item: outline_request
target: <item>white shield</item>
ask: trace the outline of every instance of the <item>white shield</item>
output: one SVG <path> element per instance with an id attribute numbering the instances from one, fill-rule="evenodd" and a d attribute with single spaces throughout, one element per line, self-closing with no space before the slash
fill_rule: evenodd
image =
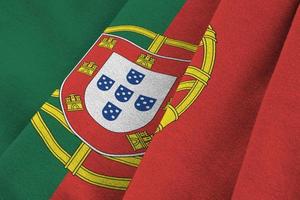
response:
<path id="1" fill-rule="evenodd" d="M 94 120 L 98 122 L 103 127 L 110 131 L 119 133 L 132 131 L 141 128 L 150 122 L 154 117 L 163 102 L 176 79 L 176 77 L 148 70 L 130 61 L 124 57 L 116 53 L 113 53 L 88 85 L 85 92 L 85 102 L 87 110 Z"/>

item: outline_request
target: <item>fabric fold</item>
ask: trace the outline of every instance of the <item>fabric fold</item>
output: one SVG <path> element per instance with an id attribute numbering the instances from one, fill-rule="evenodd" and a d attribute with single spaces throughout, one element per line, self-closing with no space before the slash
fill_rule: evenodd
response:
<path id="1" fill-rule="evenodd" d="M 197 101 L 174 123 L 165 128 L 162 134 L 158 134 L 152 142 L 125 195 L 124 199 L 137 199 L 143 195 L 143 199 L 230 199 L 244 156 L 252 129 L 267 85 L 276 63 L 299 1 L 279 1 L 268 2 L 254 1 L 221 2 L 210 24 L 214 29 L 217 35 L 217 46 L 216 63 L 207 86 Z"/>
<path id="2" fill-rule="evenodd" d="M 299 187 L 300 185 L 299 164 L 300 156 L 298 150 L 300 144 L 299 131 L 300 107 L 299 84 L 300 69 L 299 71 L 300 35 L 299 29 L 300 23 L 300 11 L 298 9 L 277 64 L 269 84 L 256 120 L 254 128 L 252 132 L 247 150 L 234 190 L 232 199 L 300 199 Z"/>

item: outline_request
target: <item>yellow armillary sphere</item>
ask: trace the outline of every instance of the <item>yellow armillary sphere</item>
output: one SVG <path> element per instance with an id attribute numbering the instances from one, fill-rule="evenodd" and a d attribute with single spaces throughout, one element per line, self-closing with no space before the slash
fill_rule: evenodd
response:
<path id="1" fill-rule="evenodd" d="M 166 111 L 157 129 L 157 132 L 161 130 L 169 124 L 177 120 L 181 114 L 183 114 L 196 100 L 206 85 L 210 77 L 213 67 L 215 59 L 215 51 L 216 35 L 211 26 L 209 26 L 205 33 L 200 45 L 197 45 L 174 39 L 163 36 L 141 27 L 129 25 L 117 26 L 109 27 L 103 32 L 107 33 L 120 32 L 132 32 L 143 35 L 153 40 L 147 50 L 152 53 L 156 54 L 163 45 L 168 45 L 187 50 L 187 51 L 196 52 L 199 47 L 203 46 L 203 61 L 201 66 L 188 66 L 184 76 L 186 79 L 181 81 L 176 92 L 188 92 L 176 106 L 172 101 L 165 107 Z M 56 140 L 56 136 L 60 134 L 58 131 L 51 131 L 47 124 L 52 118 L 58 122 L 67 130 L 72 133 L 73 133 L 70 128 L 61 109 L 50 102 L 46 102 L 41 108 L 41 110 L 36 113 L 31 120 L 32 124 L 52 154 L 75 176 L 91 184 L 111 189 L 124 190 L 128 187 L 131 178 L 118 177 L 105 175 L 84 167 L 84 161 L 92 150 L 86 143 L 82 142 L 78 147 L 75 152 L 70 153 L 60 144 L 65 142 Z M 126 165 L 132 167 L 137 167 L 141 160 L 142 156 L 103 156 L 106 158 Z M 58 99 L 60 95 L 59 88 L 53 92 L 52 97 Z M 107 45 L 114 45 L 112 40 L 106 40 Z M 44 114 L 51 116 L 50 118 Z"/>

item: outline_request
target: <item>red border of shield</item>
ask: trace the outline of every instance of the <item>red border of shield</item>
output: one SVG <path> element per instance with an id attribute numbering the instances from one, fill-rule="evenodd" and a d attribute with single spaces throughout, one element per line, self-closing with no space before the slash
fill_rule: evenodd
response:
<path id="1" fill-rule="evenodd" d="M 87 53 L 66 78 L 61 86 L 60 95 L 60 100 L 65 118 L 73 132 L 93 149 L 102 154 L 110 156 L 119 156 L 140 155 L 144 153 L 146 149 L 134 150 L 126 136 L 128 135 L 145 131 L 149 134 L 154 134 L 157 127 L 164 113 L 164 109 L 170 99 L 174 94 L 179 83 L 179 79 L 184 73 L 189 61 L 165 57 L 153 54 L 143 49 L 123 38 L 108 34 L 102 34 Z M 85 107 L 84 94 L 87 86 L 114 51 L 122 56 L 135 63 L 141 54 L 147 54 L 152 56 L 156 60 L 152 66 L 151 71 L 153 71 L 170 75 L 177 77 L 176 81 L 173 85 L 160 108 L 150 123 L 139 129 L 130 132 L 122 133 L 114 133 L 104 128 L 99 124 L 90 116 Z M 65 99 L 71 94 L 80 95 L 83 108 L 83 110 L 77 111 L 68 111 Z M 98 66 L 91 77 L 77 71 L 84 62 L 94 62 Z M 111 38 L 116 40 L 116 45 L 111 49 L 98 46 L 98 44 L 105 38 Z"/>

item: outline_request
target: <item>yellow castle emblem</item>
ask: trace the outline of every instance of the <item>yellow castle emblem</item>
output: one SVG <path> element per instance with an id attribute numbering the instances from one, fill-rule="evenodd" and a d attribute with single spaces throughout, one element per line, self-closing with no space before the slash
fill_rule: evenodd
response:
<path id="1" fill-rule="evenodd" d="M 83 110 L 83 108 L 80 96 L 79 95 L 71 94 L 64 100 L 66 100 L 67 110 L 70 111 L 78 111 Z"/>
<path id="2" fill-rule="evenodd" d="M 93 62 L 84 62 L 80 67 L 78 70 L 80 72 L 87 75 L 92 76 L 97 67 L 97 65 Z"/>

